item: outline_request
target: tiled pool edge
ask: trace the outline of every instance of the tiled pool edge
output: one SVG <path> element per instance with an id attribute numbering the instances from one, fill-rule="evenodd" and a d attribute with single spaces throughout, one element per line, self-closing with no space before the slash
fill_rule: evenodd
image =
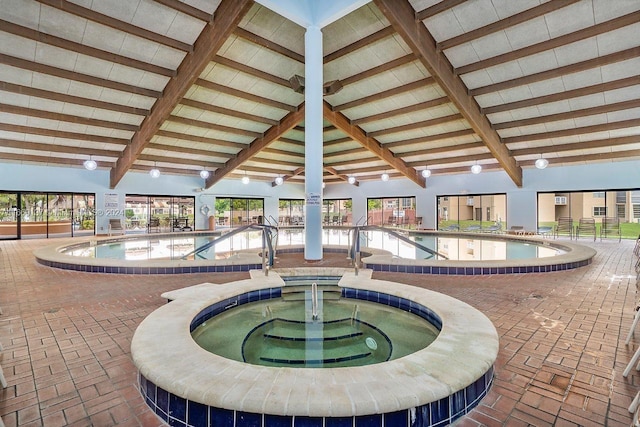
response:
<path id="1" fill-rule="evenodd" d="M 348 417 L 317 417 L 290 415 L 278 415 L 254 413 L 213 407 L 189 400 L 171 393 L 157 386 L 139 373 L 138 388 L 148 407 L 163 421 L 171 426 L 181 427 L 198 426 L 259 427 L 350 427 L 354 426 L 363 427 L 410 427 L 414 426 L 427 427 L 444 427 L 470 412 L 487 394 L 493 383 L 494 366 L 472 384 L 448 397 L 423 405 L 394 412 Z"/>
<path id="2" fill-rule="evenodd" d="M 132 340 L 132 355 L 140 373 L 139 388 L 148 405 L 164 422 L 178 426 L 193 425 L 197 421 L 207 425 L 276 427 L 345 426 L 380 427 L 385 426 L 445 426 L 469 412 L 487 392 L 493 382 L 493 364 L 498 351 L 497 335 L 489 320 L 467 304 L 434 292 L 395 283 L 358 277 L 349 271 L 341 281 L 344 292 L 353 297 L 405 307 L 434 306 L 433 313 L 442 318 L 447 334 L 439 344 L 436 338 L 433 350 L 425 349 L 403 358 L 365 367 L 323 369 L 269 368 L 235 362 L 192 348 L 192 338 L 171 339 L 172 331 L 188 330 L 197 316 L 202 321 L 215 310 L 237 304 L 237 298 L 246 294 L 242 299 L 267 299 L 278 294 L 277 272 L 267 278 L 269 282 L 255 288 L 251 280 L 235 282 L 208 302 L 202 300 L 202 295 L 209 295 L 222 285 L 204 284 L 163 294 L 171 303 L 157 310 L 183 316 L 176 326 L 153 325 L 175 344 L 170 352 L 179 351 L 181 364 L 153 349 L 148 331 L 141 338 Z M 313 394 L 323 398 L 296 404 L 296 398 L 306 399 L 309 390 L 294 384 L 307 384 L 314 377 L 316 381 Z M 245 378 L 262 378 L 255 386 L 237 386 L 239 372 Z M 176 369 L 182 373 L 177 377 L 169 374 Z M 165 316 L 157 313 L 152 324 Z M 351 381 L 367 381 L 357 386 Z M 466 314 L 462 319 L 459 314 L 462 309 Z M 205 371 L 196 366 L 210 366 Z M 323 385 L 329 385 L 331 390 L 324 390 Z M 461 375 L 463 365 L 468 372 Z M 459 390 L 453 394 L 444 390 Z M 371 368 L 378 372 L 372 376 Z"/>

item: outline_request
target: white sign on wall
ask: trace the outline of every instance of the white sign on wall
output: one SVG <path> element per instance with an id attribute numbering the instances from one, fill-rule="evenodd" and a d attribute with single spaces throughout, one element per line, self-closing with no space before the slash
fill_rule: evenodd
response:
<path id="1" fill-rule="evenodd" d="M 320 193 L 307 193 L 306 196 L 306 205 L 309 206 L 320 206 L 322 203 L 322 198 Z"/>

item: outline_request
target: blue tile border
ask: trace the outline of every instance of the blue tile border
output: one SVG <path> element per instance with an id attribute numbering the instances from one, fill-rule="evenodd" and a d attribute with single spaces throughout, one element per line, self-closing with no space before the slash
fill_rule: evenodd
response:
<path id="1" fill-rule="evenodd" d="M 259 414 L 213 407 L 199 402 L 188 400 L 162 389 L 140 374 L 138 378 L 138 388 L 143 398 L 152 411 L 162 420 L 172 426 L 185 427 L 189 426 L 198 427 L 220 426 L 225 427 L 314 427 L 354 427 L 412 426 L 429 427 L 449 425 L 472 410 L 486 395 L 493 383 L 494 370 L 493 365 L 485 374 L 464 389 L 456 391 L 451 395 L 440 400 L 415 407 L 387 413 L 344 417 L 316 417 L 285 415 Z"/>

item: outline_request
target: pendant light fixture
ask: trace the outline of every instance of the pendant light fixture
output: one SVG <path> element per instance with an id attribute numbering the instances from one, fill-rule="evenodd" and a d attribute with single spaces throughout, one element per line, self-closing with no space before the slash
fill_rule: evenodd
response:
<path id="1" fill-rule="evenodd" d="M 92 171 L 96 169 L 97 167 L 97 163 L 95 160 L 94 161 L 90 155 L 89 158 L 89 159 L 84 161 L 83 164 L 86 170 Z"/>
<path id="2" fill-rule="evenodd" d="M 159 178 L 161 174 L 160 170 L 157 167 L 157 162 L 154 162 L 154 168 L 152 168 L 149 172 L 150 176 L 155 179 L 155 178 Z"/>

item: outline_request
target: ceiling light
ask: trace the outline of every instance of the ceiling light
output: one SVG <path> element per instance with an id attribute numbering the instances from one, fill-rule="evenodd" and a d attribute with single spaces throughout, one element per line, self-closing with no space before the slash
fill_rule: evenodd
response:
<path id="1" fill-rule="evenodd" d="M 381 175 L 381 180 L 385 182 L 389 180 L 389 174 L 385 172 Z"/>
<path id="2" fill-rule="evenodd" d="M 431 172 L 428 168 L 424 168 L 426 169 L 422 170 L 421 174 L 423 178 L 427 178 L 431 176 Z"/>
<path id="3" fill-rule="evenodd" d="M 248 185 L 250 183 L 250 179 L 247 175 L 245 170 L 244 175 L 241 180 L 241 181 L 244 185 Z"/>
<path id="4" fill-rule="evenodd" d="M 284 178 L 280 176 L 277 176 L 274 181 L 277 186 L 282 185 L 284 182 Z"/>
<path id="5" fill-rule="evenodd" d="M 348 183 L 352 185 L 356 183 L 356 178 L 353 176 L 349 176 L 347 179 Z"/>
<path id="6" fill-rule="evenodd" d="M 97 167 L 97 162 L 91 158 L 91 155 L 89 159 L 84 161 L 83 164 L 86 170 L 92 171 L 96 169 Z"/>
<path id="7" fill-rule="evenodd" d="M 322 188 L 324 189 L 326 187 L 326 183 L 324 182 L 322 182 Z"/>
<path id="8" fill-rule="evenodd" d="M 160 170 L 157 167 L 157 163 L 154 163 L 154 168 L 152 168 L 149 172 L 150 176 L 153 178 L 159 178 L 161 174 Z"/>
<path id="9" fill-rule="evenodd" d="M 541 157 L 535 161 L 535 167 L 539 169 L 544 169 L 548 166 L 549 162 L 547 159 Z"/>
<path id="10" fill-rule="evenodd" d="M 475 165 L 471 166 L 471 172 L 474 174 L 479 174 L 482 170 L 482 166 L 478 164 L 473 164 Z"/>
<path id="11" fill-rule="evenodd" d="M 210 172 L 205 169 L 204 169 L 200 171 L 199 174 L 202 179 L 206 179 L 210 176 Z"/>

